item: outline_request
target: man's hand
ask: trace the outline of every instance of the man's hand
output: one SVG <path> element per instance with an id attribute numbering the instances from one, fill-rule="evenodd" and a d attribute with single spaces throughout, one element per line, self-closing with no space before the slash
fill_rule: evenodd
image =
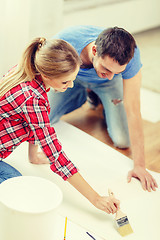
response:
<path id="1" fill-rule="evenodd" d="M 140 166 L 136 166 L 135 168 L 128 173 L 128 177 L 127 178 L 128 182 L 131 182 L 131 179 L 132 177 L 137 178 L 139 179 L 142 185 L 142 187 L 144 190 L 148 190 L 150 193 L 152 189 L 154 192 L 158 186 L 156 181 L 148 171 L 146 171 L 146 169 Z"/>

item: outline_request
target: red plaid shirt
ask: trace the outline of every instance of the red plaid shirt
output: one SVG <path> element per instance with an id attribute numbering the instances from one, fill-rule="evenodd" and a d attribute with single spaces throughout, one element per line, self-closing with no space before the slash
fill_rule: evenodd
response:
<path id="1" fill-rule="evenodd" d="M 61 144 L 58 140 L 54 128 L 50 126 L 50 123 L 48 115 L 50 111 L 49 103 L 46 92 L 45 87 L 39 75 L 34 81 L 22 83 L 13 88 L 4 95 L 0 100 L 0 160 L 3 160 L 5 158 L 21 143 L 25 141 L 36 144 L 39 144 L 42 149 L 51 162 L 50 166 L 51 170 L 61 176 L 65 180 L 71 176 L 78 171 L 77 169 L 64 153 Z"/>

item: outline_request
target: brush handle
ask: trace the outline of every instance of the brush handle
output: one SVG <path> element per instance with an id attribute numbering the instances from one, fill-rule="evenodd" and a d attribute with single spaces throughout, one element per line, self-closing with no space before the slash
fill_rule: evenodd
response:
<path id="1" fill-rule="evenodd" d="M 118 211 L 117 209 L 115 220 L 116 218 L 116 220 L 121 218 L 127 215 L 125 214 L 119 209 Z M 110 189 L 108 189 L 108 192 L 109 196 L 115 197 L 115 196 L 112 190 Z"/>
<path id="2" fill-rule="evenodd" d="M 115 196 L 112 190 L 110 189 L 108 189 L 108 193 L 110 197 L 111 196 L 115 197 Z"/>

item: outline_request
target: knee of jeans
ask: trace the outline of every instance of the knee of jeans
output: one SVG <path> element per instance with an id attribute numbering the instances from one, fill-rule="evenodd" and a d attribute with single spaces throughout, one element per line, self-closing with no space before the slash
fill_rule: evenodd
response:
<path id="1" fill-rule="evenodd" d="M 60 119 L 61 118 L 57 115 L 53 115 L 55 116 L 49 116 L 50 122 L 52 124 L 53 124 L 59 121 Z"/>
<path id="2" fill-rule="evenodd" d="M 7 175 L 6 178 L 11 178 L 21 176 L 23 175 L 16 169 L 13 169 L 12 173 L 11 171 L 9 175 L 8 173 L 8 177 Z"/>
<path id="3" fill-rule="evenodd" d="M 130 143 L 128 142 L 114 142 L 114 146 L 120 149 L 126 149 L 130 147 Z"/>
<path id="4" fill-rule="evenodd" d="M 113 140 L 114 144 L 117 148 L 124 149 L 131 147 L 130 146 L 130 142 L 126 139 L 122 138 L 124 139 L 118 138 L 117 137 L 114 141 Z"/>
<path id="5" fill-rule="evenodd" d="M 7 179 L 0 178 L 0 184 Z"/>
<path id="6" fill-rule="evenodd" d="M 123 136 L 119 134 L 114 135 L 110 136 L 113 142 L 115 147 L 122 149 L 129 148 L 130 146 L 129 136 L 126 135 L 125 137 L 123 134 Z"/>
<path id="7" fill-rule="evenodd" d="M 13 173 L 7 176 L 6 174 L 6 176 L 2 176 L 0 179 L 0 184 L 8 179 L 15 177 L 18 177 L 23 175 L 18 171 L 14 171 L 16 172 L 11 172 Z"/>

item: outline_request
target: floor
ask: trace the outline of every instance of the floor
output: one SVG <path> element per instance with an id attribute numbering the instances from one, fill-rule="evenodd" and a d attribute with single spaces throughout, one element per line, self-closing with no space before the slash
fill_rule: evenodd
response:
<path id="1" fill-rule="evenodd" d="M 143 65 L 143 77 L 142 86 L 148 89 L 153 90 L 160 93 L 160 81 L 159 83 L 160 75 L 160 68 L 158 67 L 159 61 L 159 56 L 158 51 L 160 54 L 160 28 L 159 28 L 141 33 L 134 35 L 141 50 L 141 54 Z M 62 121 L 63 120 L 73 125 L 91 135 L 125 155 L 131 158 L 131 149 L 121 150 L 114 147 L 112 142 L 108 135 L 102 113 L 102 106 L 100 106 L 95 110 L 90 109 L 87 102 L 82 107 L 62 117 Z M 150 170 L 160 173 L 160 121 L 154 123 L 147 121 L 143 119 L 143 123 L 145 144 L 145 151 L 146 167 Z M 152 87 L 151 81 L 153 78 L 154 75 L 155 84 Z"/>

